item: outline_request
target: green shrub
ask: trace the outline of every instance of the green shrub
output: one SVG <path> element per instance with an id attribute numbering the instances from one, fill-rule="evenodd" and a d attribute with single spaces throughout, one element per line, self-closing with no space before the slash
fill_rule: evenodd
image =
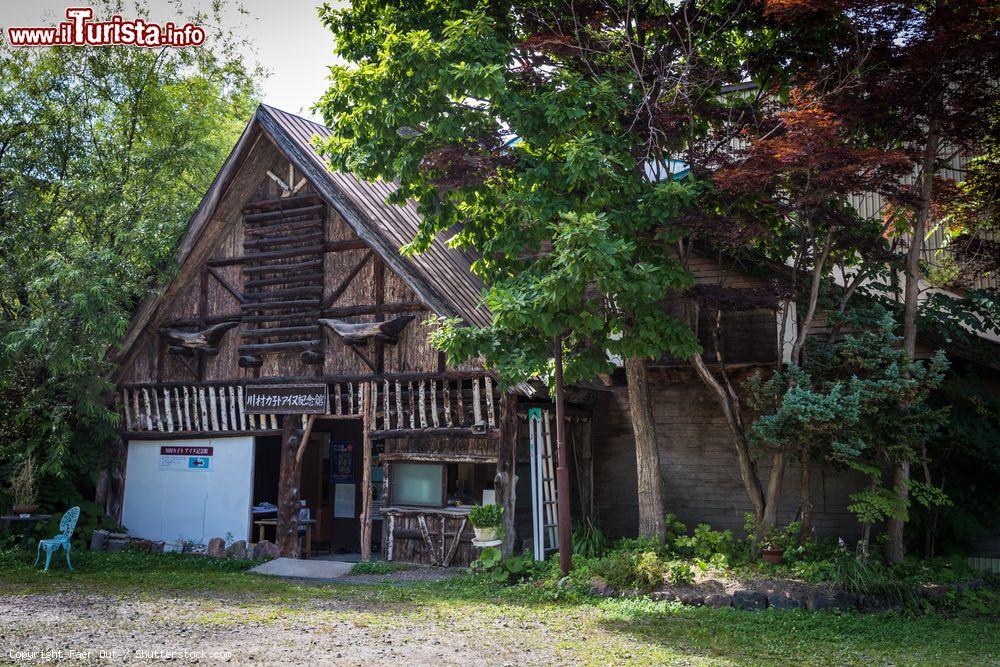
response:
<path id="1" fill-rule="evenodd" d="M 501 584 L 515 583 L 531 576 L 534 563 L 532 556 L 527 553 L 511 556 L 506 559 L 502 559 L 502 553 L 498 547 L 488 547 L 482 550 L 480 557 L 471 563 L 472 569 L 477 572 L 485 573 L 495 582 Z"/>
<path id="2" fill-rule="evenodd" d="M 667 567 L 655 550 L 628 550 L 616 549 L 594 564 L 594 572 L 614 587 L 620 590 L 637 590 L 647 592 L 663 584 L 667 573 Z"/>
<path id="3" fill-rule="evenodd" d="M 591 522 L 587 517 L 575 523 L 572 537 L 573 553 L 588 558 L 594 558 L 602 556 L 608 550 L 608 540 L 596 523 Z"/>
<path id="4" fill-rule="evenodd" d="M 695 581 L 695 576 L 689 564 L 684 561 L 675 561 L 667 564 L 666 571 L 666 578 L 669 583 L 676 586 L 687 585 L 691 584 Z"/>

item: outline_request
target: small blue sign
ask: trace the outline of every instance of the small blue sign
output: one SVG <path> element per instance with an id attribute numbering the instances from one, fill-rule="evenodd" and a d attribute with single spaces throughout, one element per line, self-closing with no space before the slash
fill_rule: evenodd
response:
<path id="1" fill-rule="evenodd" d="M 210 468 L 211 457 L 202 456 L 192 456 L 188 458 L 188 469 L 206 470 Z"/>

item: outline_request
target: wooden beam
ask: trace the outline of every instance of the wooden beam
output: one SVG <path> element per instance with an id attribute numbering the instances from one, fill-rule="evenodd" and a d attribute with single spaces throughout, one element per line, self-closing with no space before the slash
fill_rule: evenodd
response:
<path id="1" fill-rule="evenodd" d="M 246 241 L 243 244 L 244 249 L 250 249 L 276 247 L 286 245 L 297 243 L 314 242 L 322 238 L 322 231 L 319 230 L 303 234 L 284 236 L 269 236 Z"/>
<path id="2" fill-rule="evenodd" d="M 244 223 L 251 223 L 264 222 L 284 218 L 318 212 L 324 208 L 323 203 L 309 205 L 302 205 L 257 213 L 244 213 L 243 219 Z"/>
<path id="3" fill-rule="evenodd" d="M 333 304 L 344 292 L 348 288 L 351 283 L 364 267 L 367 262 L 373 255 L 373 251 L 369 250 L 360 259 L 325 300 L 323 304 L 323 308 L 327 308 Z"/>
<path id="4" fill-rule="evenodd" d="M 242 304 L 246 302 L 244 295 L 226 280 L 218 271 L 215 267 L 208 266 L 207 269 L 208 273 L 213 277 Z"/>
<path id="5" fill-rule="evenodd" d="M 244 232 L 247 236 L 256 237 L 271 235 L 278 233 L 285 233 L 290 231 L 318 229 L 322 229 L 322 221 L 319 217 L 306 220 L 283 223 L 259 227 L 245 228 Z"/>
<path id="6" fill-rule="evenodd" d="M 270 352 L 303 349 L 314 349 L 320 346 L 321 341 L 317 340 L 298 340 L 296 341 L 287 341 L 271 343 L 245 344 L 238 347 L 240 353 L 251 352 Z"/>
<path id="7" fill-rule="evenodd" d="M 240 337 L 245 338 L 260 338 L 272 336 L 298 335 L 319 333 L 321 330 L 321 325 L 306 325 L 302 326 L 264 328 L 250 329 L 239 333 Z"/>
<path id="8" fill-rule="evenodd" d="M 371 383 L 365 382 L 363 386 L 364 408 L 362 422 L 363 439 L 362 444 L 362 502 L 361 525 L 361 561 L 367 561 L 371 560 L 372 516 L 372 499 L 371 476 L 372 447 L 370 435 L 375 413 L 375 403 L 371 398 Z"/>
<path id="9" fill-rule="evenodd" d="M 322 267 L 322 259 L 314 259 L 301 262 L 253 267 L 244 267 L 242 271 L 244 275 L 255 275 L 263 273 L 287 273 Z"/>
<path id="10" fill-rule="evenodd" d="M 255 310 L 265 310 L 285 308 L 293 308 L 313 306 L 318 308 L 320 304 L 320 298 L 313 299 L 300 299 L 284 300 L 269 302 L 250 302 L 241 304 L 241 309 L 250 311 Z"/>
<path id="11" fill-rule="evenodd" d="M 307 274 L 283 276 L 251 280 L 244 283 L 244 289 L 249 289 L 277 285 L 282 285 L 292 283 L 315 283 L 313 282 L 323 283 L 324 277 L 321 272 Z"/>
<path id="12" fill-rule="evenodd" d="M 295 197 L 281 198 L 271 198 L 253 201 L 245 204 L 242 210 L 245 213 L 266 210 L 294 208 L 299 208 L 322 201 L 316 194 L 308 194 Z"/>

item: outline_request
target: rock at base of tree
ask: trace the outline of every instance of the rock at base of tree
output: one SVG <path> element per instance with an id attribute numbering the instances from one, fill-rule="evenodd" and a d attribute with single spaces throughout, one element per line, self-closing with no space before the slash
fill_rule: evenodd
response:
<path id="1" fill-rule="evenodd" d="M 786 592 L 773 592 L 767 595 L 768 606 L 777 609 L 786 610 L 801 609 L 803 605 L 801 600 Z"/>
<path id="2" fill-rule="evenodd" d="M 843 611 L 850 611 L 858 609 L 859 600 L 859 596 L 855 594 L 847 592 L 838 592 L 833 596 L 832 603 L 832 608 Z"/>
<path id="3" fill-rule="evenodd" d="M 236 559 L 247 559 L 247 546 L 245 540 L 236 540 L 227 550 L 227 556 Z"/>
<path id="4" fill-rule="evenodd" d="M 812 591 L 807 598 L 807 608 L 811 611 L 825 611 L 831 609 L 832 605 L 832 600 L 830 596 L 823 592 L 819 591 Z"/>
<path id="5" fill-rule="evenodd" d="M 93 531 L 90 543 L 90 551 L 104 551 L 107 545 L 109 533 L 107 530 L 98 529 Z"/>
<path id="6" fill-rule="evenodd" d="M 864 595 L 859 598 L 858 607 L 861 611 L 866 613 L 885 612 L 893 609 L 893 605 L 882 597 L 871 595 Z"/>
<path id="7" fill-rule="evenodd" d="M 766 609 L 768 604 L 768 599 L 766 594 L 760 591 L 744 590 L 734 591 L 732 605 L 738 609 L 752 611 L 756 611 Z"/>
<path id="8" fill-rule="evenodd" d="M 264 540 L 254 545 L 253 550 L 253 559 L 264 559 L 271 560 L 279 557 L 280 553 L 276 544 L 268 540 Z"/>
<path id="9" fill-rule="evenodd" d="M 224 538 L 216 537 L 210 539 L 207 546 L 207 555 L 211 557 L 224 557 L 226 550 Z"/>
<path id="10" fill-rule="evenodd" d="M 704 603 L 706 606 L 718 608 L 732 606 L 733 602 L 733 598 L 731 595 L 721 594 L 712 594 L 714 595 L 709 595 L 704 598 Z"/>
<path id="11" fill-rule="evenodd" d="M 616 590 L 603 579 L 599 577 L 593 577 L 589 583 L 589 594 L 604 597 L 612 597 L 616 595 Z"/>
<path id="12" fill-rule="evenodd" d="M 705 604 L 705 596 L 693 593 L 684 593 L 677 596 L 677 598 L 682 604 L 690 606 L 700 606 Z"/>

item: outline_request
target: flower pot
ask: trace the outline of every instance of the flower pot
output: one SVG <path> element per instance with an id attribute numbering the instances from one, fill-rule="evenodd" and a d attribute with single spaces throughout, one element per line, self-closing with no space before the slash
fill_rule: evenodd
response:
<path id="1" fill-rule="evenodd" d="M 498 540 L 500 531 L 499 527 L 495 526 L 477 527 L 473 526 L 477 542 L 486 542 Z"/>
<path id="2" fill-rule="evenodd" d="M 15 505 L 12 509 L 12 513 L 16 515 L 34 514 L 38 512 L 38 505 Z"/>
<path id="3" fill-rule="evenodd" d="M 763 559 L 771 563 L 777 564 L 781 562 L 785 549 L 764 549 L 761 551 Z"/>

